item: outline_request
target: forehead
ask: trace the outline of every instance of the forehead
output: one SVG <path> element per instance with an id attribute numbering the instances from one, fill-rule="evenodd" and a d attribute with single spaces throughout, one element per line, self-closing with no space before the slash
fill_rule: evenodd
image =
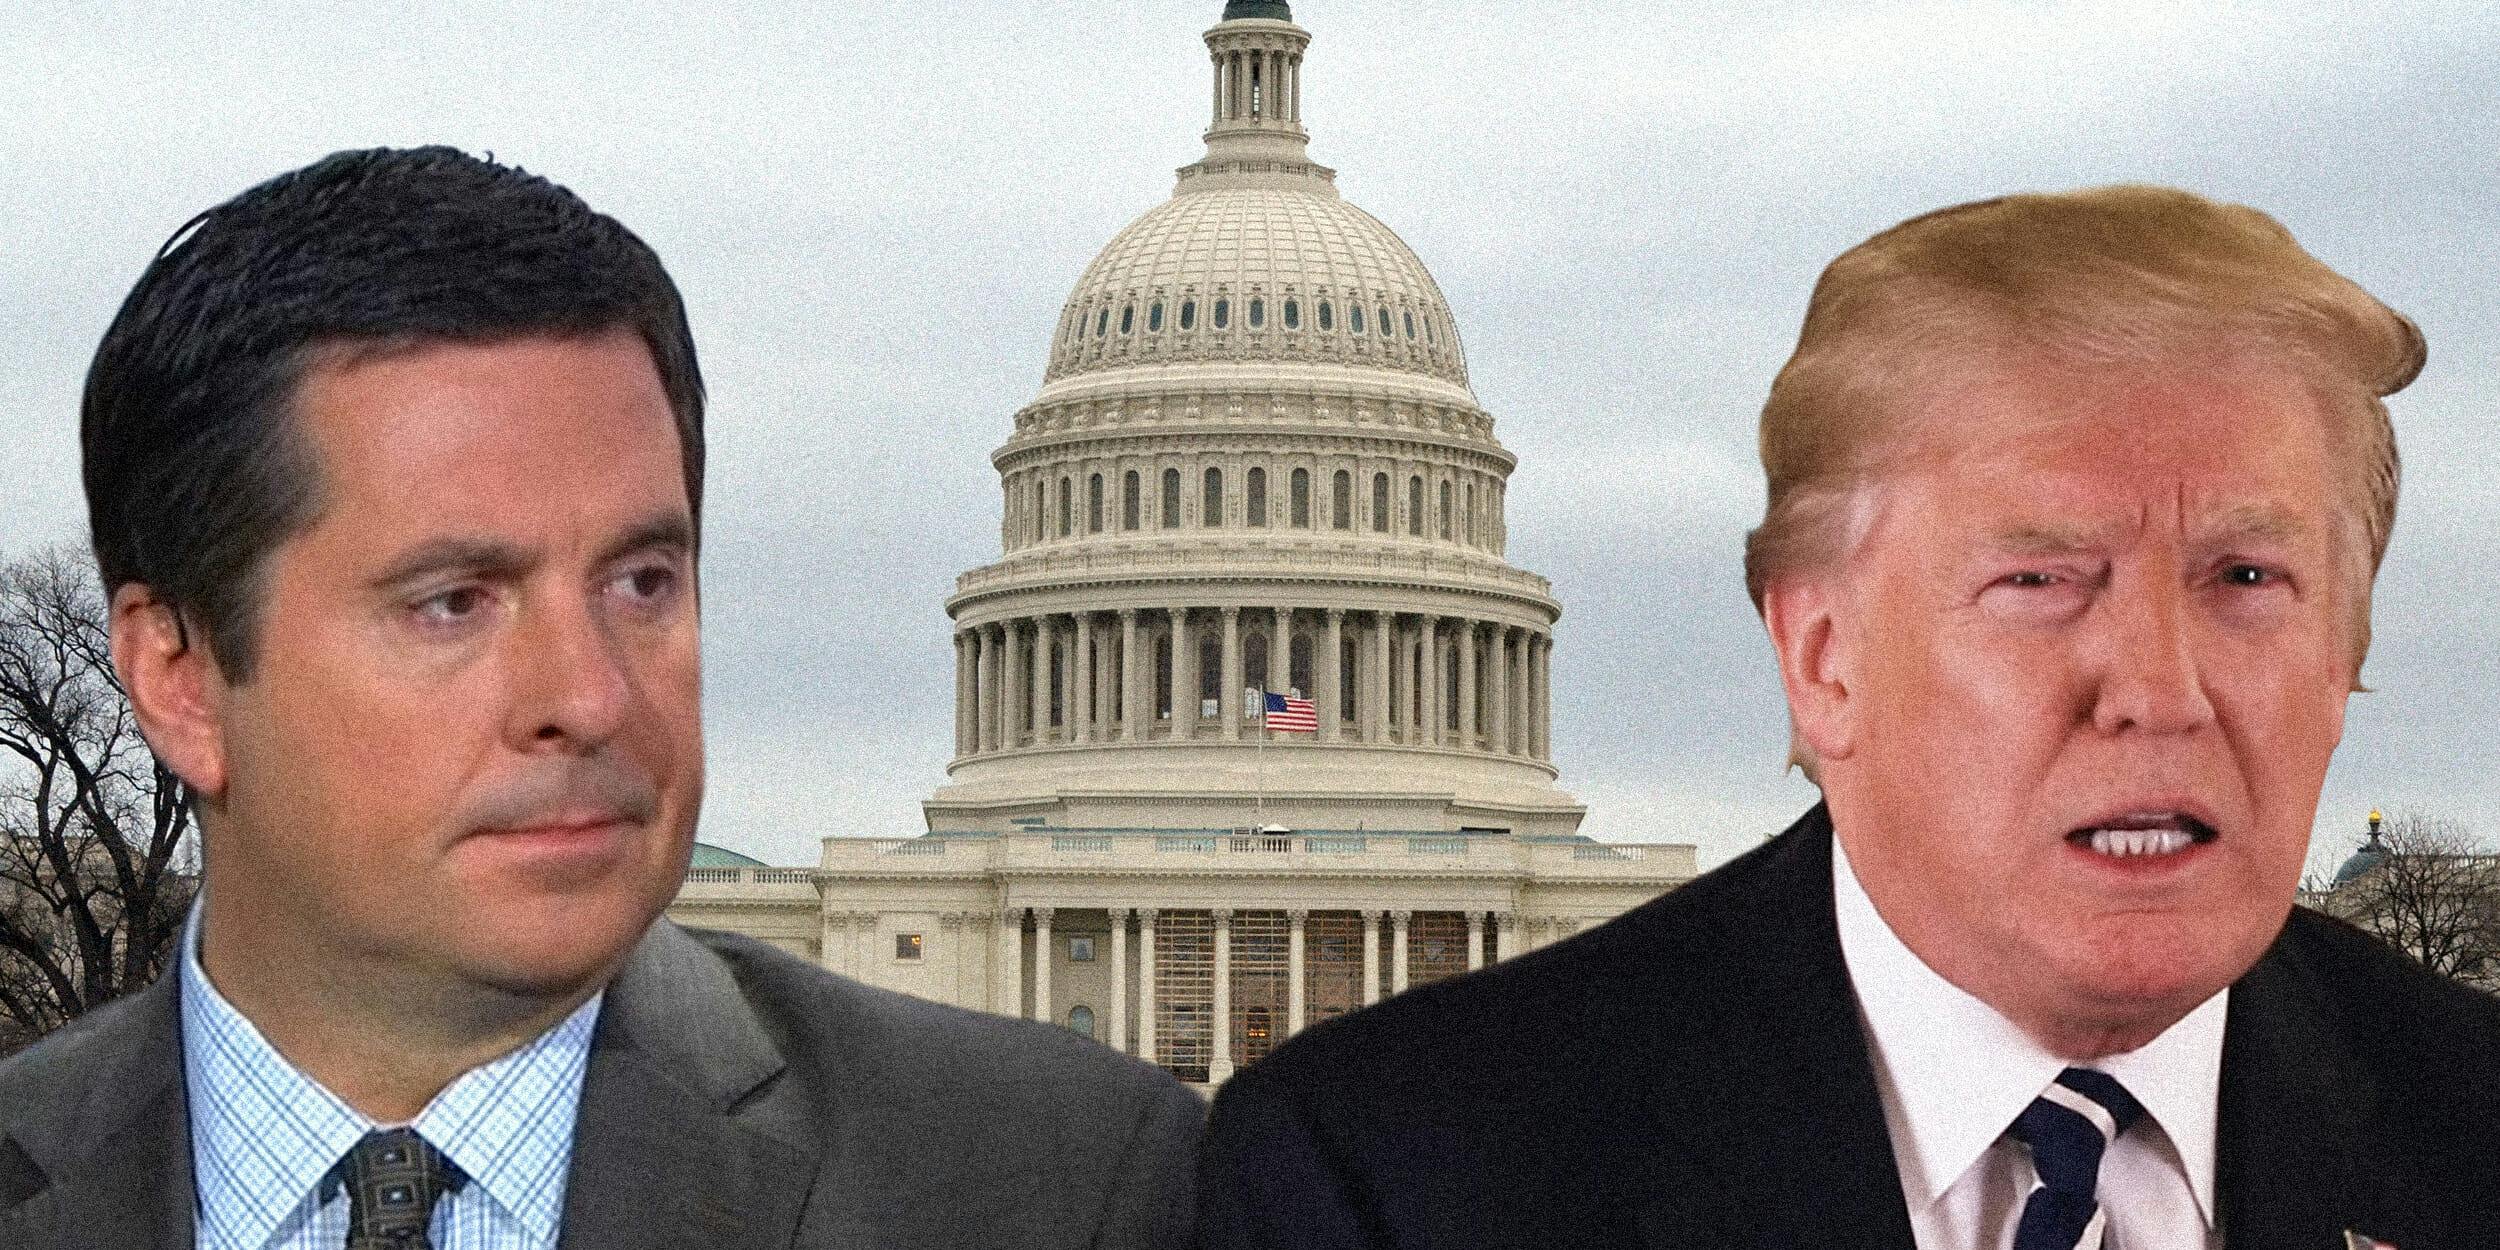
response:
<path id="1" fill-rule="evenodd" d="M 487 343 L 437 342 L 331 360 L 309 369 L 296 394 L 295 423 L 318 468 L 320 504 L 312 524 L 288 542 L 299 558 L 336 571 L 391 561 L 416 544 L 449 540 L 488 542 L 545 552 L 600 546 L 616 533 L 676 517 L 691 527 L 675 418 L 646 346 L 628 330 L 576 337 L 534 337 Z"/>

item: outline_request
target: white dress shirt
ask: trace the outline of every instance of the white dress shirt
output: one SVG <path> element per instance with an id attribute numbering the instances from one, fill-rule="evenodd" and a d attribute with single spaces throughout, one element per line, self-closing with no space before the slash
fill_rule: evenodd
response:
<path id="1" fill-rule="evenodd" d="M 2102 1160 L 2097 1191 L 2108 1216 L 2102 1250 L 2176 1250 L 2220 1247 L 2214 1232 L 2215 1133 L 2227 987 L 2140 1050 L 2076 1065 L 2046 1050 L 1994 1009 L 1941 977 L 1903 944 L 1865 892 L 1835 836 L 1834 887 L 1839 931 L 1915 1236 L 1919 1250 L 2010 1250 L 2024 1203 L 2038 1180 L 2026 1148 L 2005 1133 L 2017 1116 L 2068 1066 L 2096 1067 L 2118 1080 L 2146 1109 L 2147 1117 L 2118 1138 Z"/>

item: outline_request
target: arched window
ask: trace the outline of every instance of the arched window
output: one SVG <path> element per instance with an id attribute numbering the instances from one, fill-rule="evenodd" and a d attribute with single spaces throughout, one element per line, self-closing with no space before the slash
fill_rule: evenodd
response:
<path id="1" fill-rule="evenodd" d="M 1089 1006 L 1078 1005 L 1071 1008 L 1067 1017 L 1067 1027 L 1089 1039 L 1095 1037 L 1095 1014 Z"/>
<path id="2" fill-rule="evenodd" d="M 1198 671 L 1199 698 L 1201 702 L 1200 716 L 1212 715 L 1219 699 L 1223 680 L 1221 643 L 1215 637 L 1202 637 L 1200 641 Z"/>
<path id="3" fill-rule="evenodd" d="M 1242 642 L 1245 690 L 1281 689 L 1269 684 L 1268 659 L 1270 651 L 1267 632 L 1255 628 L 1247 632 Z"/>
<path id="4" fill-rule="evenodd" d="M 1067 662 L 1067 649 L 1061 644 L 1054 641 L 1045 660 L 1048 686 L 1048 726 L 1055 728 L 1065 723 L 1064 680 Z"/>
<path id="5" fill-rule="evenodd" d="M 1450 639 L 1442 642 L 1440 667 L 1443 675 L 1442 705 L 1445 730 L 1454 733 L 1459 727 L 1459 703 L 1461 696 L 1457 658 L 1458 639 Z"/>
<path id="6" fill-rule="evenodd" d="M 1251 329 L 1258 329 L 1263 327 L 1264 319 L 1264 306 L 1263 299 L 1254 298 L 1249 302 L 1248 315 L 1248 323 Z"/>
<path id="7" fill-rule="evenodd" d="M 1149 640 L 1154 667 L 1153 702 L 1152 715 L 1157 721 L 1169 721 L 1173 715 L 1173 660 L 1168 631 L 1160 631 Z"/>
<path id="8" fill-rule="evenodd" d="M 1329 301 L 1323 300 L 1318 304 L 1317 317 L 1318 329 L 1325 333 L 1334 329 L 1332 307 Z"/>
<path id="9" fill-rule="evenodd" d="M 1125 305 L 1121 311 L 1120 326 L 1120 331 L 1124 336 L 1132 333 L 1134 328 L 1134 305 Z"/>
<path id="10" fill-rule="evenodd" d="M 1161 505 L 1161 526 L 1167 529 L 1179 527 L 1181 520 L 1181 478 L 1178 469 L 1168 468 L 1162 474 Z"/>
<path id="11" fill-rule="evenodd" d="M 1435 330 L 1436 318 L 1428 314 L 1424 322 L 1425 337 L 1428 345 L 1437 345 L 1437 336 Z"/>
<path id="12" fill-rule="evenodd" d="M 1214 303 L 1212 327 L 1219 330 L 1227 328 L 1229 321 L 1229 300 L 1220 298 Z"/>
<path id="13" fill-rule="evenodd" d="M 1416 336 L 1416 328 L 1413 314 L 1410 309 L 1404 315 L 1404 325 L 1406 338 L 1412 341 Z"/>
<path id="14" fill-rule="evenodd" d="M 1334 530 L 1348 530 L 1351 524 L 1351 485 L 1350 472 L 1339 470 L 1333 474 L 1331 522 Z"/>
<path id="15" fill-rule="evenodd" d="M 1032 540 L 1037 542 L 1047 538 L 1047 484 L 1040 479 L 1033 482 L 1030 533 Z"/>
<path id="16" fill-rule="evenodd" d="M 1410 477 L 1407 505 L 1408 517 L 1408 532 L 1413 536 L 1422 536 L 1424 532 L 1425 507 L 1423 482 L 1420 475 Z"/>
<path id="17" fill-rule="evenodd" d="M 1439 486 L 1439 537 L 1443 540 L 1449 540 L 1453 533 L 1453 494 L 1452 485 L 1444 480 Z"/>
<path id="18" fill-rule="evenodd" d="M 1149 332 L 1158 332 L 1162 329 L 1164 317 L 1163 304 L 1159 301 L 1151 306 L 1148 317 L 1147 326 Z"/>
<path id="19" fill-rule="evenodd" d="M 1288 680 L 1294 697 L 1306 697 L 1303 692 L 1315 689 L 1312 654 L 1312 638 L 1306 631 L 1293 637 L 1288 649 Z"/>
<path id="20" fill-rule="evenodd" d="M 1104 485 L 1102 475 L 1097 473 L 1090 476 L 1088 495 L 1088 533 L 1100 533 L 1104 526 Z"/>
<path id="21" fill-rule="evenodd" d="M 1106 335 L 1109 321 L 1109 310 L 1107 305 L 1098 312 L 1096 335 L 1100 338 Z"/>
<path id="22" fill-rule="evenodd" d="M 1205 472 L 1202 492 L 1201 527 L 1214 527 L 1221 524 L 1223 516 L 1223 491 L 1222 470 L 1210 466 Z"/>
<path id="23" fill-rule="evenodd" d="M 1372 518 L 1372 529 L 1379 533 L 1389 533 L 1391 525 L 1389 476 L 1385 472 L 1376 473 L 1373 481 Z"/>
<path id="24" fill-rule="evenodd" d="M 1195 300 L 1187 300 L 1182 304 L 1179 316 L 1179 329 L 1183 331 L 1189 331 L 1194 329 L 1195 321 Z"/>
<path id="25" fill-rule="evenodd" d="M 1365 332 L 1364 315 L 1364 309 L 1358 304 L 1351 304 L 1349 308 L 1349 327 L 1352 333 L 1359 335 Z"/>
<path id="26" fill-rule="evenodd" d="M 1264 527 L 1267 523 L 1266 475 L 1263 468 L 1253 467 L 1247 471 L 1245 489 L 1246 524 L 1252 527 Z"/>
<path id="27" fill-rule="evenodd" d="M 1390 338 L 1393 334 L 1392 320 L 1390 310 L 1385 304 L 1378 308 L 1378 332 L 1383 339 Z"/>
<path id="28" fill-rule="evenodd" d="M 1300 328 L 1299 302 L 1289 298 L 1283 305 L 1283 324 L 1285 329 L 1294 330 Z"/>
<path id="29" fill-rule="evenodd" d="M 1138 471 L 1131 470 L 1124 474 L 1122 508 L 1122 529 L 1132 531 L 1139 529 L 1141 521 L 1141 480 Z"/>
<path id="30" fill-rule="evenodd" d="M 1310 528 L 1310 484 L 1308 470 L 1296 467 L 1292 472 L 1290 482 L 1290 524 L 1296 528 Z"/>
<path id="31" fill-rule="evenodd" d="M 1071 480 L 1063 475 L 1059 485 L 1058 537 L 1065 538 L 1071 535 L 1072 529 L 1073 492 Z"/>

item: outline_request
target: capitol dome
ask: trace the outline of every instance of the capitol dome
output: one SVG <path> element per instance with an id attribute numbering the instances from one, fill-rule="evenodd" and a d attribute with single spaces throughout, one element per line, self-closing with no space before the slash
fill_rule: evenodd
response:
<path id="1" fill-rule="evenodd" d="M 1552 629 L 1561 609 L 1545 579 L 1507 563 L 1506 491 L 1514 461 L 1473 392 L 1452 310 L 1424 263 L 1388 226 L 1340 196 L 1335 171 L 1309 160 L 1302 118 L 1303 53 L 1312 39 L 1280 0 L 1234 0 L 1204 37 L 1213 77 L 1204 158 L 1180 168 L 1172 196 L 1118 231 L 1077 279 L 1056 327 L 1041 387 L 991 461 L 1001 480 L 1001 559 L 961 575 L 946 608 L 957 625 L 957 755 L 924 811 L 933 832 L 1002 832 L 1044 821 L 1052 828 L 1505 830 L 1543 836 L 1573 834 L 1584 809 L 1555 787 L 1549 735 Z"/>
<path id="2" fill-rule="evenodd" d="M 1255 359 L 1327 361 L 1418 373 L 1466 386 L 1463 352 L 1443 294 L 1415 253 L 1384 224 L 1340 197 L 1327 179 L 1309 175 L 1257 185 L 1196 187 L 1185 178 L 1180 192 L 1124 228 L 1087 268 L 1064 308 L 1047 375 L 1051 379 L 1142 363 Z"/>

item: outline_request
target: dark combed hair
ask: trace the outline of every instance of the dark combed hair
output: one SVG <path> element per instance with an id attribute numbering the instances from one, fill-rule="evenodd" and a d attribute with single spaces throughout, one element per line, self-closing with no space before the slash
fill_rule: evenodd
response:
<path id="1" fill-rule="evenodd" d="M 681 297 L 655 253 L 622 225 L 545 178 L 445 147 L 343 151 L 254 187 L 186 224 L 141 275 L 104 336 L 89 370 L 82 408 L 83 475 L 96 558 L 108 593 L 135 581 L 200 629 L 228 679 L 249 681 L 256 658 L 261 583 L 270 554 L 317 518 L 323 495 L 317 464 L 290 411 L 299 381 L 329 351 L 387 350 L 437 340 L 480 344 L 533 335 L 575 336 L 628 328 L 646 342 L 676 418 L 689 505 L 700 518 L 704 392 Z"/>

